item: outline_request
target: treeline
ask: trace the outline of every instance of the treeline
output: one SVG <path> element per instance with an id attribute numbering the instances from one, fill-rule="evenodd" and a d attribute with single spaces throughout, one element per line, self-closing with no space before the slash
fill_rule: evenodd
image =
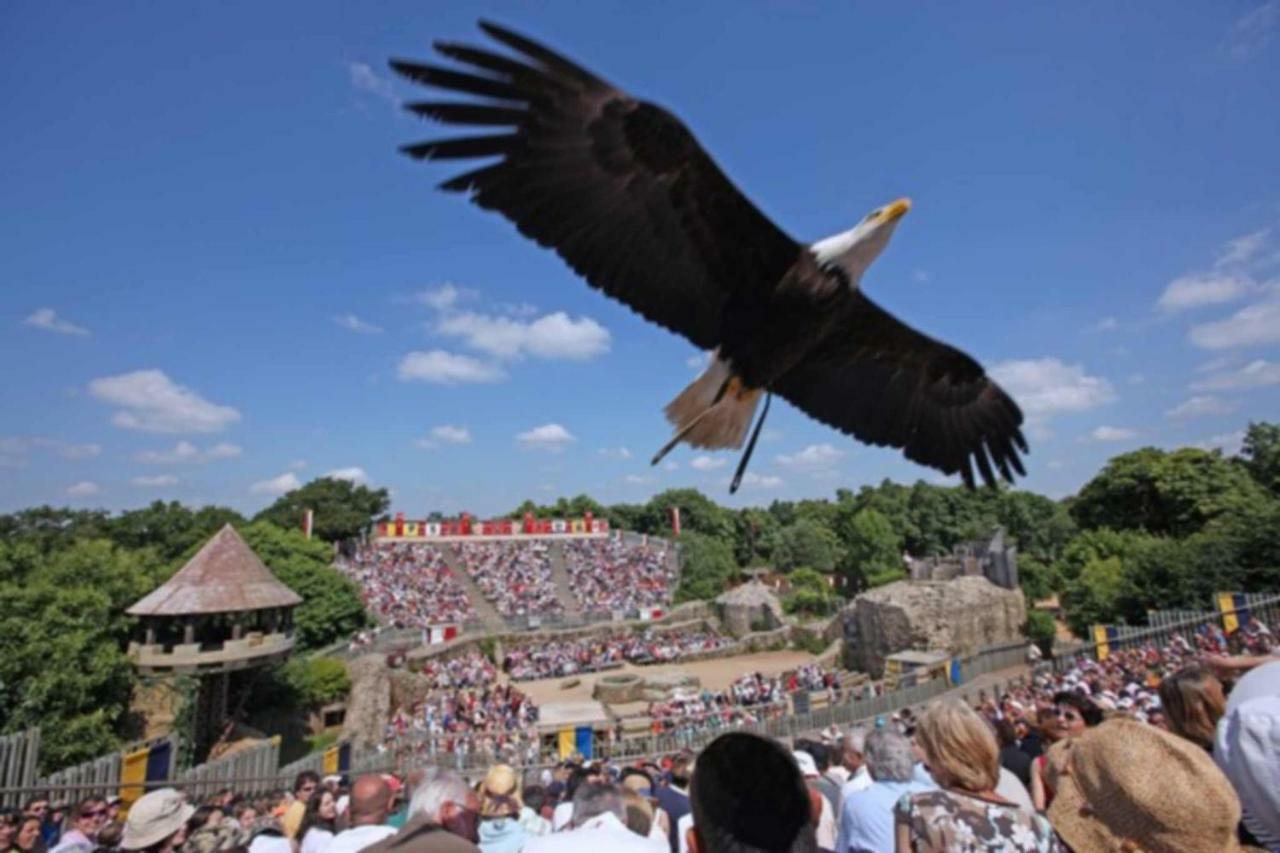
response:
<path id="1" fill-rule="evenodd" d="M 334 539 L 352 537 L 388 508 L 388 494 L 336 480 L 318 480 L 286 496 L 251 519 L 225 507 L 188 508 L 176 502 L 156 502 L 144 508 L 113 515 L 104 511 L 40 507 L 0 516 L 0 732 L 8 733 L 34 726 L 42 728 L 41 760 L 46 770 L 102 755 L 139 733 L 127 713 L 136 678 L 124 652 L 135 624 L 124 610 L 173 574 L 204 542 L 226 523 L 232 523 L 275 574 L 304 599 L 294 614 L 298 649 L 319 648 L 349 636 L 367 622 L 358 587 L 332 567 L 332 544 L 321 539 L 306 540 L 292 517 L 296 501 L 325 508 L 316 529 Z M 304 700 L 310 696 L 307 674 L 295 668 L 280 679 L 285 690 L 298 683 Z"/>

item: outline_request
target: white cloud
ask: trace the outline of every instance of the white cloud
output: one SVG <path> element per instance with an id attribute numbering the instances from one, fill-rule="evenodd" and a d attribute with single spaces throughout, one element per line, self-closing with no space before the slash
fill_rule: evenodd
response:
<path id="1" fill-rule="evenodd" d="M 1228 241 L 1215 263 L 1219 267 L 1247 264 L 1267 245 L 1270 229 L 1265 228 Z"/>
<path id="2" fill-rule="evenodd" d="M 291 462 L 288 467 L 293 470 L 301 470 L 307 468 L 307 461 L 302 459 L 298 459 Z"/>
<path id="3" fill-rule="evenodd" d="M 171 381 L 163 371 L 152 369 L 92 380 L 88 386 L 91 394 L 98 399 L 121 408 L 112 416 L 112 423 L 122 428 L 161 433 L 204 433 L 220 431 L 241 419 L 240 413 L 234 408 L 211 403 L 192 390 Z"/>
<path id="4" fill-rule="evenodd" d="M 38 437 L 0 437 L 0 453 L 14 455 L 23 455 L 36 450 L 52 452 L 65 459 L 76 460 L 98 456 L 102 450 L 101 445 L 94 443 L 75 444 L 58 439 Z"/>
<path id="5" fill-rule="evenodd" d="M 1110 383 L 1104 378 L 1087 375 L 1081 365 L 1069 365 L 1056 358 L 1044 358 L 1035 360 L 1013 360 L 1001 362 L 992 367 L 991 374 L 1029 416 L 1046 416 L 1060 412 L 1078 412 L 1093 409 L 1115 399 L 1115 393 Z"/>
<path id="6" fill-rule="evenodd" d="M 1189 336 L 1193 343 L 1204 349 L 1219 349 L 1280 343 L 1280 299 L 1251 305 L 1241 309 L 1227 319 L 1195 326 L 1191 330 Z"/>
<path id="7" fill-rule="evenodd" d="M 1051 460 L 1046 463 L 1046 467 L 1051 470 L 1060 470 L 1065 467 L 1065 463 L 1060 460 Z"/>
<path id="8" fill-rule="evenodd" d="M 335 469 L 327 472 L 322 477 L 348 481 L 356 485 L 367 485 L 370 481 L 368 476 L 364 469 L 356 466 Z"/>
<path id="9" fill-rule="evenodd" d="M 922 269 L 914 269 L 912 272 L 912 276 L 913 280 L 919 283 L 924 283 L 929 281 L 931 277 L 930 273 L 926 270 Z"/>
<path id="10" fill-rule="evenodd" d="M 780 487 L 785 484 L 781 477 L 770 475 L 761 475 L 748 471 L 744 475 L 741 482 L 741 487 L 745 489 L 772 489 Z M 726 486 L 731 482 L 728 478 L 723 481 Z"/>
<path id="11" fill-rule="evenodd" d="M 145 487 L 167 487 L 177 485 L 179 481 L 177 477 L 172 475 L 158 475 L 156 476 L 138 476 L 131 479 L 131 483 L 136 486 Z"/>
<path id="12" fill-rule="evenodd" d="M 1142 385 L 1146 380 L 1145 375 L 1139 372 L 1136 372 L 1129 375 L 1127 378 L 1128 383 L 1132 385 Z"/>
<path id="13" fill-rule="evenodd" d="M 1246 60 L 1263 50 L 1280 24 L 1280 3 L 1275 0 L 1268 0 L 1236 20 L 1229 30 L 1224 43 L 1225 50 L 1232 59 L 1239 61 Z"/>
<path id="14" fill-rule="evenodd" d="M 1108 442 L 1125 441 L 1133 438 L 1137 436 L 1137 432 L 1132 429 L 1108 426 L 1103 425 L 1096 428 L 1091 432 L 1091 437 L 1094 441 L 1103 442 Z"/>
<path id="15" fill-rule="evenodd" d="M 1165 412 L 1168 417 L 1180 419 L 1187 419 L 1196 417 L 1227 414 L 1234 411 L 1234 406 L 1212 395 L 1204 395 L 1202 396 L 1193 396 Z"/>
<path id="16" fill-rule="evenodd" d="M 418 292 L 412 297 L 413 301 L 417 302 L 439 312 L 444 312 L 453 308 L 461 301 L 472 298 L 476 293 L 468 289 L 460 288 L 451 283 L 445 283 L 436 287 L 428 288 Z"/>
<path id="17" fill-rule="evenodd" d="M 1232 366 L 1237 363 L 1238 359 L 1232 356 L 1224 356 L 1211 359 L 1197 366 L 1193 371 L 1197 374 L 1214 373 L 1225 369 Z"/>
<path id="18" fill-rule="evenodd" d="M 347 62 L 347 68 L 350 83 L 356 90 L 367 93 L 396 105 L 401 103 L 390 80 L 377 74 L 370 65 L 360 62 Z"/>
<path id="19" fill-rule="evenodd" d="M 566 428 L 557 423 L 549 423 L 518 434 L 515 438 L 524 450 L 540 450 L 550 452 L 559 452 L 577 440 Z"/>
<path id="20" fill-rule="evenodd" d="M 668 472 L 674 472 L 679 470 L 679 464 L 673 460 L 669 460 L 664 462 L 661 467 Z"/>
<path id="21" fill-rule="evenodd" d="M 398 378 L 403 381 L 421 381 L 430 383 L 450 385 L 469 383 L 492 383 L 506 379 L 506 374 L 500 367 L 468 356 L 450 353 L 442 350 L 414 351 L 404 356 L 397 368 Z"/>
<path id="22" fill-rule="evenodd" d="M 281 495 L 300 488 L 301 483 L 296 475 L 290 471 L 274 478 L 257 482 L 250 486 L 249 492 L 254 494 Z"/>
<path id="23" fill-rule="evenodd" d="M 624 477 L 624 481 L 629 484 L 636 485 L 642 485 L 654 483 L 656 478 L 650 475 L 645 475 L 629 474 Z"/>
<path id="24" fill-rule="evenodd" d="M 1195 446 L 1206 451 L 1221 450 L 1225 456 L 1237 456 L 1242 452 L 1245 435 L 1245 429 L 1233 432 L 1214 436 L 1195 445 Z"/>
<path id="25" fill-rule="evenodd" d="M 685 362 L 688 367 L 694 370 L 700 371 L 704 369 L 710 364 L 712 356 L 711 351 L 699 354 L 688 357 Z"/>
<path id="26" fill-rule="evenodd" d="M 219 443 L 202 450 L 192 443 L 182 439 L 172 449 L 142 451 L 135 455 L 135 461 L 152 464 L 203 463 L 215 460 L 239 457 L 243 451 L 240 446 L 229 443 Z"/>
<path id="27" fill-rule="evenodd" d="M 1173 312 L 1234 301 L 1254 291 L 1257 285 L 1246 275 L 1224 272 L 1194 273 L 1179 277 L 1169 284 L 1157 302 L 1158 307 L 1167 312 Z"/>
<path id="28" fill-rule="evenodd" d="M 1280 363 L 1257 359 L 1235 370 L 1215 374 L 1191 384 L 1191 389 L 1196 390 L 1239 390 L 1263 387 L 1280 384 Z"/>
<path id="29" fill-rule="evenodd" d="M 436 449 L 443 445 L 459 445 L 472 443 L 472 436 L 467 428 L 450 425 L 441 425 L 433 428 L 428 432 L 428 436 L 415 440 L 415 445 L 423 449 Z"/>
<path id="30" fill-rule="evenodd" d="M 501 359 L 516 359 L 527 356 L 548 359 L 588 360 L 609 351 L 611 334 L 593 319 L 583 316 L 574 321 L 565 312 L 556 312 L 531 321 L 510 317 L 467 312 L 444 317 L 435 327 L 438 334 L 460 338 L 470 347 Z"/>
<path id="31" fill-rule="evenodd" d="M 835 464 L 846 455 L 843 451 L 839 450 L 829 443 L 822 443 L 808 446 L 796 453 L 788 455 L 777 455 L 776 462 L 780 465 L 795 469 L 812 470 L 826 468 Z"/>
<path id="32" fill-rule="evenodd" d="M 86 336 L 90 334 L 89 330 L 58 317 L 55 310 L 50 308 L 40 308 L 24 319 L 23 324 L 29 326 L 57 333 L 76 336 Z"/>
<path id="33" fill-rule="evenodd" d="M 616 448 L 602 448 L 597 451 L 597 455 L 611 459 L 624 460 L 628 460 L 632 458 L 632 453 L 627 447 L 618 447 Z"/>
<path id="34" fill-rule="evenodd" d="M 728 463 L 724 458 L 701 455 L 691 460 L 689 464 L 691 468 L 703 472 L 715 470 L 723 467 Z"/>
<path id="35" fill-rule="evenodd" d="M 85 497 L 95 495 L 100 493 L 101 489 L 96 483 L 89 481 L 81 481 L 72 485 L 66 489 L 66 494 L 71 497 Z"/>
<path id="36" fill-rule="evenodd" d="M 1108 332 L 1117 330 L 1119 327 L 1119 321 L 1113 316 L 1107 316 L 1099 320 L 1091 329 L 1096 332 Z"/>
<path id="37" fill-rule="evenodd" d="M 784 433 L 780 430 L 770 428 L 763 431 L 761 435 L 761 440 L 765 442 L 772 443 L 780 441 L 784 438 Z"/>
<path id="38" fill-rule="evenodd" d="M 353 313 L 348 313 L 333 317 L 334 322 L 341 327 L 360 334 L 377 334 L 383 332 L 382 328 L 361 319 Z"/>

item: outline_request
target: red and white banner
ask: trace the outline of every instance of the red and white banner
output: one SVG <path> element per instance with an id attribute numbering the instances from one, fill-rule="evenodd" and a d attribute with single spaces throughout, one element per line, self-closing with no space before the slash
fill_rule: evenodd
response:
<path id="1" fill-rule="evenodd" d="M 305 536 L 308 540 L 312 538 L 313 533 L 314 513 L 313 509 L 305 509 L 302 524 L 302 530 Z"/>
<path id="2" fill-rule="evenodd" d="M 679 537 L 681 532 L 681 518 L 680 509 L 677 505 L 670 507 L 670 518 L 672 533 L 674 537 Z"/>
<path id="3" fill-rule="evenodd" d="M 652 607 L 648 608 L 640 608 L 639 613 L 641 619 L 646 620 L 654 620 L 662 618 L 664 614 L 662 608 L 658 607 Z"/>
<path id="4" fill-rule="evenodd" d="M 424 644 L 430 645 L 439 644 L 454 639 L 458 636 L 458 626 L 454 624 L 430 626 L 424 629 Z"/>

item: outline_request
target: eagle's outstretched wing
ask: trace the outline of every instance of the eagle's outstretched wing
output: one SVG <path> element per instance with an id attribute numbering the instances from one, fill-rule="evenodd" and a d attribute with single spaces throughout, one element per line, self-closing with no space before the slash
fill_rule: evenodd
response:
<path id="1" fill-rule="evenodd" d="M 553 250 L 592 285 L 705 350 L 718 346 L 723 303 L 736 291 L 773 288 L 793 262 L 801 248 L 763 214 L 729 181 L 678 118 L 659 107 L 633 98 L 570 61 L 511 31 L 482 21 L 483 31 L 524 56 L 519 59 L 453 43 L 435 43 L 436 51 L 471 68 L 463 71 L 393 59 L 392 69 L 423 85 L 484 99 L 461 102 L 416 102 L 405 105 L 412 112 L 448 124 L 504 129 L 483 135 L 429 141 L 403 147 L 410 156 L 426 159 L 498 158 L 494 162 L 444 182 L 442 189 L 468 193 L 479 206 L 503 213 L 524 235 Z"/>
<path id="2" fill-rule="evenodd" d="M 968 486 L 974 486 L 973 464 L 986 484 L 994 485 L 997 475 L 1012 483 L 1014 474 L 1026 475 L 1017 452 L 1029 452 L 1020 428 L 1024 418 L 1017 404 L 966 354 L 910 328 L 857 291 L 846 322 L 803 362 L 774 383 L 773 390 L 810 416 L 870 444 L 900 448 L 908 459 L 950 474 L 960 474 Z"/>

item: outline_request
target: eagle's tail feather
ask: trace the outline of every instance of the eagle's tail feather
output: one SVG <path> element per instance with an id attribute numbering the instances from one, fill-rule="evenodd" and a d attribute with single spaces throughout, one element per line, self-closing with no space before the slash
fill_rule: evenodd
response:
<path id="1" fill-rule="evenodd" d="M 717 449 L 742 447 L 763 390 L 745 388 L 740 378 L 732 375 L 728 363 L 716 358 L 700 377 L 683 390 L 665 409 L 667 418 L 678 430 L 670 443 L 654 459 L 655 464 L 673 446 L 682 441 L 699 448 Z"/>

